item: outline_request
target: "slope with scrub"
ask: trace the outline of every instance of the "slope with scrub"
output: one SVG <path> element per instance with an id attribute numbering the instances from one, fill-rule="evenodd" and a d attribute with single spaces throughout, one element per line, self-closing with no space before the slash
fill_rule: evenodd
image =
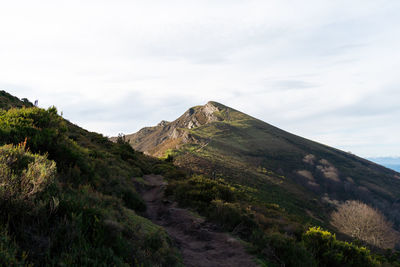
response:
<path id="1" fill-rule="evenodd" d="M 179 265 L 180 259 L 165 230 L 141 216 L 146 207 L 142 199 L 135 190 L 133 177 L 139 177 L 146 173 L 152 173 L 154 168 L 159 162 L 133 150 L 130 146 L 122 142 L 112 143 L 104 136 L 84 130 L 60 117 L 55 108 L 40 109 L 25 101 L 20 101 L 5 92 L 1 92 L 2 99 L 11 99 L 11 102 L 1 103 L 0 116 L 0 265 L 4 266 L 33 264 L 39 266 L 56 265 L 79 266 L 164 266 Z"/>

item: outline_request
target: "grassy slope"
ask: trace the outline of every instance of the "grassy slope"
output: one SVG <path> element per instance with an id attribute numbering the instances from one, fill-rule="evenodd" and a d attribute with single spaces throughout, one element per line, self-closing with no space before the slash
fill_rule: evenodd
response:
<path id="1" fill-rule="evenodd" d="M 139 215 L 146 209 L 135 189 L 133 177 L 138 177 L 146 173 L 156 172 L 160 162 L 133 150 L 126 143 L 113 143 L 100 134 L 89 132 L 61 118 L 54 108 L 44 110 L 35 107 L 16 109 L 10 107 L 33 106 L 29 103 L 20 101 L 5 92 L 1 92 L 0 129 L 0 145 L 25 143 L 22 153 L 48 155 L 48 159 L 55 162 L 57 170 L 54 182 L 46 186 L 33 198 L 6 198 L 7 194 L 0 197 L 0 265 L 31 263 L 40 266 L 46 265 L 115 266 L 143 264 L 145 266 L 166 265 L 173 265 L 179 262 L 177 254 L 164 230 Z M 2 162 L 17 174 L 24 174 L 28 167 L 23 164 L 12 165 L 4 153 L 12 153 L 21 148 L 12 148 L 4 146 L 1 155 Z M 3 171 L 0 184 L 3 188 L 9 181 Z"/>

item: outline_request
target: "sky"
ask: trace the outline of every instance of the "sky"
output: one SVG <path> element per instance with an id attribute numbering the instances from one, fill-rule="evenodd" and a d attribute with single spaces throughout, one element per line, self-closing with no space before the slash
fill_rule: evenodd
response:
<path id="1" fill-rule="evenodd" d="M 0 1 L 0 89 L 22 98 L 39 101 L 39 106 L 46 108 L 54 104 L 65 118 L 89 130 L 99 132 L 107 136 L 132 133 L 145 126 L 155 125 L 162 120 L 174 120 L 189 108 L 213 100 L 242 111 L 292 133 L 365 157 L 400 156 L 400 15 L 400 0 L 302 0 L 188 0 L 104 1 L 100 0 L 38 1 Z"/>

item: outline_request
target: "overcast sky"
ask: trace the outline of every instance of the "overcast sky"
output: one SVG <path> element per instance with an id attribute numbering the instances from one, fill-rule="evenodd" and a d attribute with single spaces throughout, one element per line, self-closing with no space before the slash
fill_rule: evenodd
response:
<path id="1" fill-rule="evenodd" d="M 362 156 L 400 156 L 400 1 L 371 0 L 291 0 L 209 0 L 75 1 L 15 1 L 0 2 L 0 88 L 21 98 L 38 99 L 41 107 L 55 106 L 71 121 L 85 128 L 111 136 L 120 133 L 132 133 L 145 126 L 153 125 L 164 119 L 173 120 L 190 107 L 214 100 L 242 111 L 295 134 Z"/>

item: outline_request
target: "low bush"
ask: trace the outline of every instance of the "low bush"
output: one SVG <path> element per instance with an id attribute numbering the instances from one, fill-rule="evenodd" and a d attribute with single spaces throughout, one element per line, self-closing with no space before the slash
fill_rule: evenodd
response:
<path id="1" fill-rule="evenodd" d="M 207 216 L 210 220 L 218 223 L 225 229 L 234 233 L 242 237 L 250 235 L 253 230 L 258 228 L 258 226 L 254 219 L 254 217 L 252 213 L 244 207 L 243 207 L 238 203 L 233 203 L 225 202 L 221 200 L 213 200 L 210 204 L 206 212 Z"/>
<path id="2" fill-rule="evenodd" d="M 166 191 L 166 195 L 174 195 L 177 201 L 187 206 L 192 206 L 196 207 L 200 211 L 205 211 L 213 200 L 221 200 L 227 202 L 232 202 L 239 198 L 240 198 L 240 192 L 235 188 L 231 186 L 222 180 L 212 180 L 204 177 L 200 175 L 196 175 L 187 180 L 175 181 L 171 181 L 168 186 Z"/>
<path id="3" fill-rule="evenodd" d="M 24 143 L 17 146 L 11 145 L 5 145 L 0 147 L 0 202 L 27 201 L 35 197 L 39 193 L 46 189 L 48 185 L 54 182 L 56 171 L 56 163 L 47 159 L 47 156 L 37 155 L 27 151 Z"/>
<path id="4" fill-rule="evenodd" d="M 307 249 L 312 252 L 317 261 L 319 266 L 339 267 L 340 266 L 377 266 L 380 264 L 374 258 L 366 247 L 359 247 L 351 243 L 341 241 L 337 240 L 335 235 L 323 230 L 318 227 L 311 227 L 303 236 L 303 241 Z"/>

